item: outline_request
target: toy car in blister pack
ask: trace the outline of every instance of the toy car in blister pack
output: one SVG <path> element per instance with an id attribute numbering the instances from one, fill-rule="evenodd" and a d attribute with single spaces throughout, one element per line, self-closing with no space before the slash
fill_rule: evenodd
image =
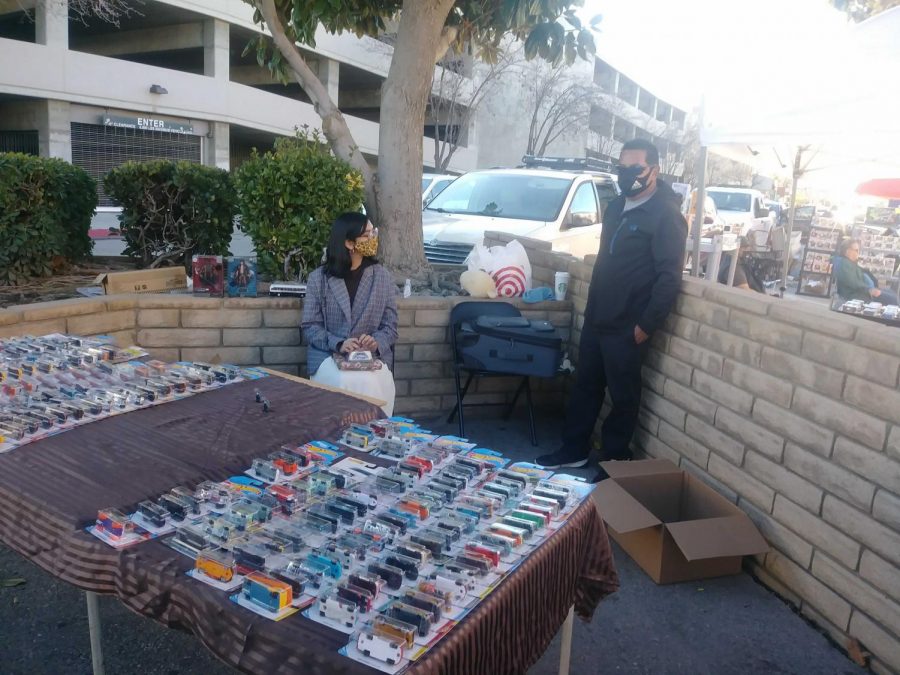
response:
<path id="1" fill-rule="evenodd" d="M 511 539 L 495 533 L 489 532 L 482 532 L 477 535 L 478 541 L 487 545 L 500 551 L 501 556 L 505 556 L 511 554 L 515 546 L 515 542 Z"/>
<path id="2" fill-rule="evenodd" d="M 558 517 L 561 508 L 558 500 L 551 498 L 532 494 L 528 497 L 527 502 L 548 508 L 550 509 L 553 517 Z"/>
<path id="3" fill-rule="evenodd" d="M 335 542 L 326 544 L 323 550 L 327 554 L 341 563 L 343 569 L 349 569 L 357 565 L 361 560 L 356 547 L 351 547 L 343 546 Z"/>
<path id="4" fill-rule="evenodd" d="M 453 501 L 459 495 L 459 490 L 455 484 L 445 480 L 441 477 L 435 477 L 426 484 L 427 488 L 442 495 L 444 501 L 448 503 Z"/>
<path id="5" fill-rule="evenodd" d="M 449 517 L 445 517 L 440 519 L 435 523 L 435 527 L 450 534 L 452 541 L 456 542 L 459 540 L 464 532 L 464 526 L 461 521 Z"/>
<path id="6" fill-rule="evenodd" d="M 133 524 L 127 516 L 117 509 L 113 508 L 106 508 L 98 511 L 95 528 L 105 533 L 111 540 L 118 540 L 122 538 L 127 534 L 133 531 Z"/>
<path id="7" fill-rule="evenodd" d="M 278 468 L 272 461 L 261 459 L 254 459 L 252 463 L 252 469 L 258 478 L 266 481 L 275 482 L 281 476 Z"/>
<path id="8" fill-rule="evenodd" d="M 421 520 L 424 520 L 428 518 L 430 514 L 429 506 L 410 497 L 409 497 L 399 499 L 396 505 L 396 508 L 402 511 L 412 514 Z"/>
<path id="9" fill-rule="evenodd" d="M 510 489 L 512 497 L 519 497 L 523 490 L 523 488 L 520 483 L 505 478 L 501 476 L 496 476 L 492 482 L 497 485 Z"/>
<path id="10" fill-rule="evenodd" d="M 423 637 L 427 636 L 431 629 L 431 613 L 400 601 L 396 601 L 384 612 L 388 617 L 399 620 L 414 626 L 419 636 Z"/>
<path id="11" fill-rule="evenodd" d="M 233 552 L 237 567 L 252 571 L 261 571 L 265 569 L 270 552 L 265 547 L 258 544 L 246 542 L 242 542 L 234 545 Z"/>
<path id="12" fill-rule="evenodd" d="M 407 533 L 410 514 L 405 514 L 398 515 L 392 512 L 388 511 L 377 514 L 374 519 L 378 522 L 380 522 L 392 527 L 402 535 Z"/>
<path id="13" fill-rule="evenodd" d="M 363 532 L 387 541 L 392 541 L 394 537 L 400 534 L 399 530 L 389 523 L 371 518 L 366 520 L 362 528 Z"/>
<path id="14" fill-rule="evenodd" d="M 409 475 L 415 479 L 420 479 L 424 477 L 425 473 L 425 469 L 419 464 L 401 460 L 396 465 L 395 471 L 398 472 Z"/>
<path id="15" fill-rule="evenodd" d="M 455 556 L 452 562 L 446 564 L 445 568 L 452 571 L 463 572 L 466 570 L 473 572 L 477 577 L 482 577 L 488 574 L 491 570 L 492 566 L 489 560 L 481 556 L 468 554 L 463 553 Z"/>
<path id="16" fill-rule="evenodd" d="M 269 534 L 276 536 L 280 539 L 286 541 L 288 545 L 289 552 L 298 553 L 307 547 L 306 540 L 310 537 L 310 533 L 302 527 L 296 524 L 290 523 L 274 525 L 268 531 Z"/>
<path id="17" fill-rule="evenodd" d="M 340 518 L 343 523 L 347 525 L 352 525 L 355 520 L 357 513 L 356 509 L 333 499 L 332 499 L 323 504 L 327 512 Z"/>
<path id="18" fill-rule="evenodd" d="M 315 529 L 321 532 L 336 533 L 339 527 L 340 519 L 323 511 L 322 508 L 311 507 L 305 511 L 304 516 L 307 523 Z"/>
<path id="19" fill-rule="evenodd" d="M 392 550 L 402 555 L 416 560 L 418 564 L 423 565 L 427 563 L 432 557 L 431 551 L 427 548 L 411 541 L 404 541 L 406 542 L 397 543 Z"/>
<path id="20" fill-rule="evenodd" d="M 374 598 L 372 594 L 367 590 L 363 588 L 355 586 L 349 583 L 342 583 L 337 585 L 335 589 L 338 596 L 356 604 L 359 612 L 365 614 L 372 610 Z"/>
<path id="21" fill-rule="evenodd" d="M 404 643 L 397 638 L 377 633 L 372 630 L 364 629 L 358 634 L 356 645 L 358 650 L 367 657 L 392 665 L 396 665 L 402 660 L 404 653 Z"/>
<path id="22" fill-rule="evenodd" d="M 235 571 L 235 563 L 234 556 L 227 551 L 216 548 L 207 548 L 200 551 L 195 561 L 195 569 L 207 576 L 218 581 L 225 583 L 231 582 L 234 577 Z"/>
<path id="23" fill-rule="evenodd" d="M 320 471 L 313 474 L 308 478 L 313 492 L 319 495 L 324 495 L 336 487 L 335 477 L 330 474 L 324 473 Z"/>
<path id="24" fill-rule="evenodd" d="M 520 502 L 518 509 L 523 510 L 543 516 L 545 521 L 545 525 L 549 525 L 551 523 L 554 516 L 554 508 L 543 504 L 536 503 L 530 499 Z M 558 504 L 554 503 L 554 507 L 558 512 Z"/>
<path id="25" fill-rule="evenodd" d="M 204 528 L 200 526 L 187 523 L 180 526 L 173 537 L 174 541 L 192 549 L 199 550 L 204 548 L 208 545 L 207 536 Z"/>
<path id="26" fill-rule="evenodd" d="M 317 609 L 319 615 L 349 627 L 353 626 L 358 616 L 358 606 L 353 602 L 340 597 L 335 591 L 330 591 L 319 598 Z"/>
<path id="27" fill-rule="evenodd" d="M 261 522 L 260 517 L 259 505 L 241 501 L 230 505 L 226 518 L 232 522 L 238 529 L 242 530 L 246 529 L 256 523 Z"/>
<path id="28" fill-rule="evenodd" d="M 226 486 L 231 489 L 241 492 L 257 493 L 262 492 L 266 485 L 263 481 L 258 480 L 245 475 L 236 475 L 228 478 L 226 482 Z"/>
<path id="29" fill-rule="evenodd" d="M 286 476 L 291 476 L 297 473 L 299 469 L 299 463 L 296 455 L 288 452 L 278 451 L 269 455 L 269 460 Z"/>
<path id="30" fill-rule="evenodd" d="M 511 517 L 532 522 L 537 529 L 542 528 L 549 524 L 549 520 L 545 514 L 536 513 L 525 509 L 516 509 L 507 514 Z"/>
<path id="31" fill-rule="evenodd" d="M 365 589 L 372 595 L 373 600 L 378 598 L 385 583 L 381 577 L 372 574 L 355 573 L 348 575 L 348 583 L 353 586 Z"/>
<path id="32" fill-rule="evenodd" d="M 527 540 L 532 537 L 537 528 L 534 522 L 509 515 L 508 515 L 501 518 L 499 523 L 517 528 L 525 532 L 524 538 Z"/>
<path id="33" fill-rule="evenodd" d="M 568 497 L 568 493 L 554 488 L 543 487 L 539 484 L 532 493 L 532 496 L 553 499 L 558 503 L 560 510 L 565 509 Z"/>
<path id="34" fill-rule="evenodd" d="M 327 569 L 327 574 L 334 579 L 338 579 L 342 576 L 344 568 L 340 560 L 335 556 L 322 552 L 311 552 L 306 556 L 306 560 L 312 564 L 325 566 Z"/>
<path id="35" fill-rule="evenodd" d="M 421 466 L 426 473 L 432 472 L 434 468 L 434 463 L 430 460 L 418 454 L 413 454 L 406 457 L 405 461 L 411 464 L 417 464 Z"/>
<path id="36" fill-rule="evenodd" d="M 298 499 L 298 497 L 305 497 L 305 493 L 299 493 L 293 488 L 287 485 L 272 485 L 267 488 L 267 492 L 277 500 L 278 504 L 283 512 L 288 515 L 292 514 L 304 500 Z"/>
<path id="37" fill-rule="evenodd" d="M 442 616 L 443 600 L 433 595 L 416 590 L 407 590 L 401 598 L 404 603 L 430 613 L 430 620 L 432 624 L 440 621 Z"/>
<path id="38" fill-rule="evenodd" d="M 299 597 L 306 589 L 308 585 L 312 585 L 310 576 L 297 561 L 291 560 L 283 567 L 271 571 L 271 575 L 278 580 L 291 586 L 294 597 Z"/>
<path id="39" fill-rule="evenodd" d="M 206 526 L 206 532 L 208 537 L 213 540 L 223 543 L 227 542 L 239 529 L 237 525 L 232 521 L 224 517 L 220 518 L 211 518 Z"/>
<path id="40" fill-rule="evenodd" d="M 182 521 L 186 518 L 190 507 L 182 500 L 178 496 L 167 493 L 158 498 L 158 504 L 167 511 L 173 520 Z"/>
<path id="41" fill-rule="evenodd" d="M 417 586 L 417 590 L 430 596 L 439 602 L 443 611 L 450 611 L 454 599 L 454 593 L 450 590 L 446 588 L 442 588 L 433 580 L 421 580 Z M 467 592 L 463 586 L 462 591 L 464 597 Z"/>
<path id="42" fill-rule="evenodd" d="M 482 498 L 490 502 L 493 506 L 493 511 L 497 512 L 503 509 L 509 502 L 510 498 L 501 493 L 487 489 L 481 489 L 476 492 L 475 496 Z"/>
<path id="43" fill-rule="evenodd" d="M 293 456 L 299 467 L 304 468 L 310 465 L 314 460 L 314 456 L 303 447 L 299 447 L 290 445 L 281 445 L 280 452 Z"/>
<path id="44" fill-rule="evenodd" d="M 378 452 L 383 455 L 398 458 L 404 458 L 409 451 L 409 445 L 401 440 L 396 438 L 385 438 L 378 443 Z"/>
<path id="45" fill-rule="evenodd" d="M 399 590 L 402 586 L 404 574 L 402 570 L 391 565 L 381 562 L 373 562 L 368 565 L 367 570 L 369 574 L 377 576 L 383 579 L 388 588 L 395 590 Z"/>
<path id="46" fill-rule="evenodd" d="M 406 482 L 382 474 L 377 476 L 376 477 L 374 483 L 376 489 L 382 492 L 393 494 L 400 494 L 406 491 Z"/>
<path id="47" fill-rule="evenodd" d="M 510 526 L 502 523 L 492 523 L 489 527 L 489 532 L 497 535 L 506 537 L 511 540 L 516 548 L 523 544 L 527 533 L 519 528 Z"/>
<path id="48" fill-rule="evenodd" d="M 443 532 L 438 530 L 428 530 L 421 532 L 415 532 L 410 535 L 410 541 L 420 545 L 428 549 L 435 558 L 441 558 L 446 550 L 449 550 L 452 542 L 449 536 Z"/>
<path id="49" fill-rule="evenodd" d="M 334 496 L 334 500 L 356 510 L 357 516 L 364 517 L 368 510 L 368 503 L 364 502 L 361 498 L 358 498 L 349 493 L 344 494 L 337 494 Z"/>
<path id="50" fill-rule="evenodd" d="M 469 555 L 475 555 L 483 557 L 490 561 L 492 567 L 498 567 L 504 550 L 489 545 L 482 542 L 476 542 L 472 541 L 465 544 L 464 549 L 465 553 Z"/>
<path id="51" fill-rule="evenodd" d="M 372 625 L 372 630 L 376 635 L 380 635 L 388 638 L 397 640 L 408 648 L 413 648 L 416 630 L 416 626 L 384 615 L 381 615 L 374 618 Z"/>
<path id="52" fill-rule="evenodd" d="M 138 504 L 138 512 L 143 519 L 155 527 L 165 527 L 169 519 L 169 512 L 159 505 L 154 503 L 148 499 Z"/>
<path id="53" fill-rule="evenodd" d="M 257 572 L 252 572 L 244 578 L 241 594 L 245 599 L 272 612 L 277 612 L 289 606 L 294 598 L 291 586 L 281 581 Z"/>
<path id="54" fill-rule="evenodd" d="M 384 559 L 384 563 L 394 567 L 403 571 L 404 577 L 412 581 L 417 580 L 419 575 L 419 564 L 418 560 L 391 551 L 387 551 Z"/>
<path id="55" fill-rule="evenodd" d="M 474 495 L 464 494 L 459 497 L 456 502 L 457 506 L 465 505 L 478 512 L 479 519 L 490 518 L 494 516 L 494 500 L 485 498 L 479 495 Z"/>
<path id="56" fill-rule="evenodd" d="M 277 533 L 272 531 L 257 533 L 255 540 L 267 549 L 275 553 L 295 553 L 294 544 L 291 539 L 283 537 Z"/>
<path id="57" fill-rule="evenodd" d="M 170 490 L 170 494 L 178 496 L 186 506 L 189 512 L 196 515 L 200 513 L 200 504 L 194 495 L 194 491 L 182 486 L 176 486 Z"/>

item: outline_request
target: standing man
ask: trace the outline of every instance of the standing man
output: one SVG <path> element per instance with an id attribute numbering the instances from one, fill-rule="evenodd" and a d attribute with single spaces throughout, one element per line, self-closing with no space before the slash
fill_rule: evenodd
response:
<path id="1" fill-rule="evenodd" d="M 584 467 L 588 463 L 591 436 L 607 389 L 612 401 L 612 408 L 603 423 L 601 433 L 603 460 L 631 460 L 630 442 L 638 419 L 642 385 L 641 368 L 651 334 L 662 325 L 674 302 L 680 287 L 688 227 L 679 210 L 675 192 L 659 178 L 659 157 L 657 148 L 645 139 L 633 139 L 623 145 L 617 170 L 621 194 L 610 203 L 604 216 L 601 241 L 592 276 L 580 345 L 576 382 L 570 397 L 560 451 L 537 458 L 536 463 L 548 469 Z M 602 469 L 595 481 L 607 477 Z"/>

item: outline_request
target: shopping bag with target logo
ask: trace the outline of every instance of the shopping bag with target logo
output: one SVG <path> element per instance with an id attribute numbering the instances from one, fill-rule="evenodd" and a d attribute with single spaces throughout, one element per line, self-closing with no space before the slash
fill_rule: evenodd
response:
<path id="1" fill-rule="evenodd" d="M 526 250 L 519 241 L 514 240 L 503 246 L 486 247 L 482 245 L 476 245 L 467 260 L 468 270 L 482 270 L 488 273 L 494 279 L 499 297 L 516 297 L 521 296 L 532 287 L 532 273 Z"/>

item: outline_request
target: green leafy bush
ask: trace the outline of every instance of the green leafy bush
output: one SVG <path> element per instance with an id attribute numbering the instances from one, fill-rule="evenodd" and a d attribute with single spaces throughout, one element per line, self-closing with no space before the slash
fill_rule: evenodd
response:
<path id="1" fill-rule="evenodd" d="M 273 151 L 260 155 L 254 151 L 250 158 L 236 170 L 234 177 L 241 215 L 240 228 L 251 237 L 257 252 L 261 271 L 287 279 L 296 278 L 298 274 L 303 278 L 319 264 L 334 219 L 343 212 L 360 210 L 364 197 L 364 184 L 362 176 L 347 164 L 334 157 L 319 135 L 304 129 L 296 137 L 279 139 Z"/>
<path id="2" fill-rule="evenodd" d="M 88 232 L 97 201 L 96 184 L 83 170 L 60 159 L 44 158 L 18 153 L 0 153 L 0 268 L 0 284 L 19 284 L 34 276 L 48 275 L 60 261 L 78 261 L 90 255 L 92 247 Z"/>
<path id="3" fill-rule="evenodd" d="M 183 161 L 154 160 L 146 162 L 128 162 L 110 171 L 103 180 L 106 193 L 122 207 L 121 230 L 126 244 L 125 253 L 138 260 L 143 267 L 158 267 L 162 265 L 183 263 L 188 270 L 192 254 L 227 255 L 233 229 L 236 201 L 229 173 L 224 170 Z"/>

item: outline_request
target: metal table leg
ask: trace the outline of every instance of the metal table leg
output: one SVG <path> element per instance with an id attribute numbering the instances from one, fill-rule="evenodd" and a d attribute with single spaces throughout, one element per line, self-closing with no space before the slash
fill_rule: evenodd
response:
<path id="1" fill-rule="evenodd" d="M 571 648 L 574 622 L 574 607 L 570 607 L 567 617 L 561 629 L 561 649 L 558 675 L 568 675 L 570 667 Z"/>
<path id="2" fill-rule="evenodd" d="M 98 600 L 98 596 L 95 592 L 85 591 L 91 648 L 93 675 L 104 675 L 104 670 L 101 639 L 101 622 L 99 614 Z"/>

